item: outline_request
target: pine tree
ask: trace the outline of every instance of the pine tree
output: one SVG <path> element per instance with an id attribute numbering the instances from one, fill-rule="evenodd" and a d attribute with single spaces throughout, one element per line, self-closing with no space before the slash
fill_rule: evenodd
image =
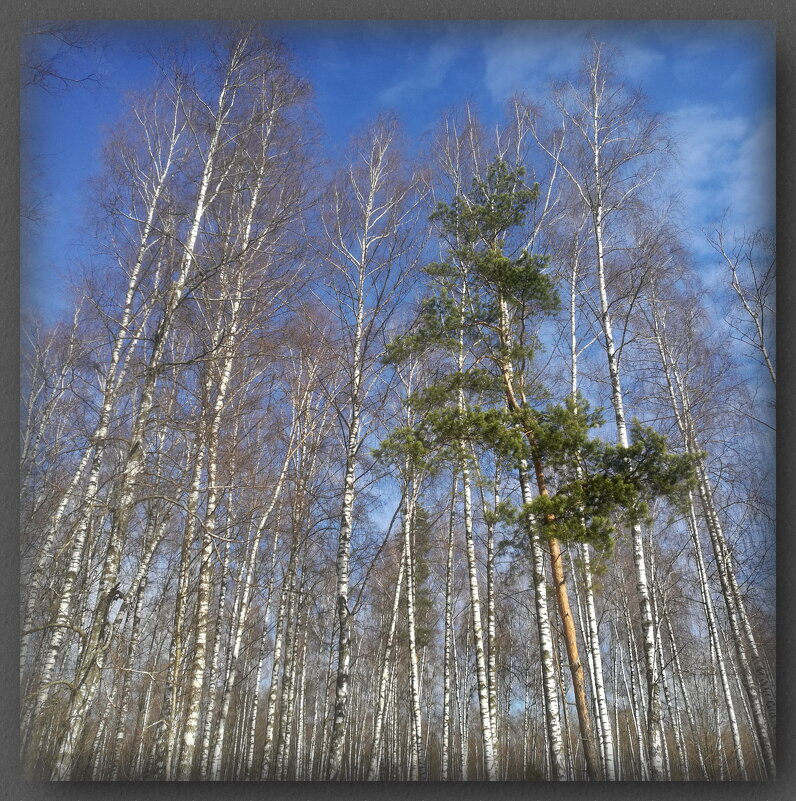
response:
<path id="1" fill-rule="evenodd" d="M 531 544 L 553 776 L 564 778 L 555 673 L 546 604 L 546 592 L 541 539 L 548 543 L 555 591 L 571 675 L 586 763 L 590 778 L 601 778 L 601 764 L 594 742 L 584 678 L 562 564 L 561 540 L 588 540 L 605 547 L 610 544 L 616 514 L 635 524 L 645 516 L 645 497 L 673 492 L 691 475 L 692 459 L 669 454 L 663 437 L 634 423 L 628 447 L 612 447 L 589 435 L 591 429 L 603 423 L 599 412 L 591 412 L 584 400 L 569 398 L 564 405 L 542 404 L 544 388 L 532 383 L 530 370 L 539 342 L 533 332 L 540 318 L 556 309 L 559 301 L 543 260 L 520 247 L 511 250 L 537 188 L 523 185 L 523 168 L 511 169 L 499 158 L 489 166 L 485 180 L 475 179 L 470 194 L 455 197 L 450 205 L 440 204 L 432 218 L 440 223 L 449 244 L 449 260 L 426 269 L 438 282 L 439 290 L 425 299 L 414 331 L 393 343 L 391 358 L 397 360 L 420 348 L 454 349 L 466 342 L 477 363 L 491 366 L 465 369 L 461 356 L 449 374 L 414 399 L 423 412 L 420 438 L 457 445 L 474 441 L 515 463 L 522 491 L 522 507 L 514 516 Z M 478 390 L 489 405 L 464 405 L 463 389 Z M 537 498 L 531 498 L 531 478 L 536 482 Z M 459 304 L 454 301 L 456 281 L 459 285 Z M 512 517 L 504 505 L 503 514 Z"/>

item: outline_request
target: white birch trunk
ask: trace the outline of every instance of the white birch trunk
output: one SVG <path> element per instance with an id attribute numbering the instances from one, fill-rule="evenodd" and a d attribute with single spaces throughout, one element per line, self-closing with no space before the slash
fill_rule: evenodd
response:
<path id="1" fill-rule="evenodd" d="M 297 549 L 295 545 L 291 547 L 291 555 L 284 581 L 276 621 L 274 650 L 272 658 L 272 665 L 270 687 L 267 701 L 265 739 L 263 750 L 263 759 L 260 777 L 262 781 L 272 779 L 271 775 L 274 758 L 274 732 L 278 687 L 279 670 L 282 650 L 286 616 L 290 594 L 293 590 L 293 581 L 296 564 Z"/>
<path id="2" fill-rule="evenodd" d="M 192 774 L 199 731 L 200 707 L 205 680 L 212 573 L 212 556 L 216 536 L 217 508 L 220 497 L 218 482 L 218 444 L 222 410 L 224 406 L 231 373 L 232 361 L 229 357 L 224 362 L 215 400 L 209 416 L 207 428 L 207 500 L 201 544 L 194 637 L 194 652 L 188 679 L 188 688 L 185 699 L 186 719 L 184 723 L 176 779 L 188 780 Z M 206 756 L 200 750 L 198 768 L 202 769 Z M 210 372 L 207 373 L 206 390 L 210 389 Z"/>
<path id="3" fill-rule="evenodd" d="M 213 638 L 213 648 L 209 668 L 207 702 L 204 715 L 200 740 L 201 744 L 199 756 L 199 771 L 202 778 L 209 778 L 210 744 L 214 726 L 214 716 L 216 703 L 219 666 L 219 660 L 221 649 L 221 636 L 228 589 L 230 551 L 228 540 L 224 545 L 224 554 L 219 582 L 219 589 Z"/>
<path id="4" fill-rule="evenodd" d="M 384 653 L 379 679 L 377 698 L 377 707 L 374 719 L 373 746 L 367 777 L 368 781 L 374 781 L 379 779 L 379 764 L 384 734 L 385 713 L 390 672 L 393 654 L 393 644 L 399 608 L 401 587 L 403 582 L 406 561 L 405 554 L 405 540 L 404 540 L 398 565 L 398 570 Z"/>
<path id="5" fill-rule="evenodd" d="M 107 372 L 102 390 L 102 401 L 96 425 L 80 463 L 50 523 L 41 551 L 44 558 L 51 553 L 54 538 L 60 527 L 68 505 L 74 494 L 90 458 L 91 466 L 86 488 L 82 494 L 84 509 L 77 522 L 67 574 L 60 595 L 59 606 L 41 674 L 41 688 L 34 708 L 41 710 L 47 696 L 48 687 L 61 647 L 66 626 L 70 619 L 74 597 L 74 583 L 82 561 L 89 519 L 94 510 L 99 483 L 99 476 L 113 410 L 125 368 L 124 350 L 136 334 L 132 329 L 134 314 L 134 302 L 145 257 L 150 247 L 159 203 L 174 166 L 182 130 L 175 105 L 168 147 L 161 163 L 152 152 L 153 183 L 134 263 L 130 272 L 122 312 L 114 339 Z M 26 641 L 24 637 L 32 619 L 39 581 L 34 579 L 34 591 L 30 594 L 23 627 L 23 661 L 26 656 Z M 37 571 L 34 578 L 40 580 L 41 572 Z"/>
<path id="6" fill-rule="evenodd" d="M 193 470 L 186 508 L 185 526 L 182 541 L 176 591 L 174 619 L 174 632 L 171 639 L 168 668 L 164 691 L 162 718 L 156 734 L 156 775 L 167 780 L 173 778 L 177 748 L 179 698 L 178 700 L 179 678 L 182 667 L 184 646 L 185 610 L 188 592 L 191 551 L 196 523 L 205 451 L 201 444 L 200 432 L 198 423 L 193 448 L 189 450 L 189 462 Z"/>
<path id="7" fill-rule="evenodd" d="M 349 567 L 356 484 L 357 455 L 362 444 L 362 415 L 372 384 L 378 374 L 372 344 L 398 299 L 403 270 L 402 257 L 407 255 L 409 247 L 401 238 L 405 230 L 409 232 L 410 219 L 405 213 L 413 188 L 413 182 L 396 184 L 392 156 L 394 131 L 389 124 L 379 124 L 367 135 L 347 169 L 344 186 L 335 185 L 331 205 L 323 219 L 333 256 L 328 260 L 346 286 L 338 296 L 341 316 L 351 347 L 349 363 L 344 366 L 350 378 L 345 397 L 348 434 L 345 450 L 339 537 L 336 564 L 335 602 L 337 611 L 338 653 L 334 708 L 326 777 L 333 781 L 341 778 L 350 689 L 351 638 L 353 623 L 349 600 Z M 349 218 L 345 216 L 342 194 L 350 201 Z"/>
<path id="8" fill-rule="evenodd" d="M 466 456 L 462 456 L 461 469 L 463 488 L 464 510 L 464 522 L 472 627 L 476 661 L 477 690 L 480 714 L 485 776 L 486 780 L 493 781 L 497 780 L 493 743 L 493 736 L 489 704 L 482 624 L 473 528 L 470 476 Z M 461 453 L 466 453 L 464 443 L 460 443 Z M 460 410 L 464 400 L 460 399 Z"/>
<path id="9" fill-rule="evenodd" d="M 407 616 L 411 710 L 411 728 L 412 758 L 410 764 L 410 780 L 425 780 L 425 765 L 421 751 L 422 741 L 420 701 L 420 679 L 416 640 L 414 560 L 413 537 L 413 524 L 415 515 L 416 493 L 416 479 L 410 477 L 410 469 L 407 463 L 405 470 L 407 476 L 402 526 L 403 530 L 403 551 L 406 564 L 405 573 L 406 578 Z"/>
<path id="10" fill-rule="evenodd" d="M 465 688 L 468 682 L 468 676 L 460 677 L 456 640 L 455 635 L 452 640 L 453 675 L 454 687 L 457 705 L 457 720 L 459 727 L 459 734 L 460 780 L 468 780 L 468 723 L 467 714 L 470 700 L 466 698 Z M 470 629 L 469 625 L 464 630 L 466 634 Z"/>
<path id="11" fill-rule="evenodd" d="M 604 777 L 608 782 L 616 779 L 615 771 L 613 738 L 606 702 L 598 624 L 596 618 L 590 556 L 588 543 L 584 543 L 580 548 L 584 571 L 585 616 L 589 637 L 583 636 L 587 645 L 594 700 L 597 712 L 596 719 L 600 753 Z M 579 261 L 577 253 L 573 261 L 570 282 L 569 324 L 570 330 L 570 385 L 573 401 L 577 398 L 578 382 L 577 307 L 576 303 Z M 581 467 L 578 463 L 576 471 L 577 478 L 581 478 Z"/>
<path id="12" fill-rule="evenodd" d="M 227 93 L 234 97 L 232 74 L 236 65 L 232 63 L 219 96 L 218 111 L 205 162 L 189 235 L 184 247 L 184 254 L 177 277 L 170 287 L 165 306 L 153 336 L 152 349 L 144 375 L 144 380 L 133 425 L 130 445 L 122 475 L 117 504 L 113 517 L 99 591 L 97 607 L 105 613 L 113 598 L 123 545 L 132 512 L 134 494 L 138 478 L 144 465 L 146 427 L 155 401 L 155 390 L 167 338 L 174 314 L 183 298 L 184 289 L 195 260 L 195 250 L 201 221 L 204 217 L 209 200 L 208 196 L 223 125 L 232 105 L 227 105 Z M 74 739 L 72 726 L 82 724 L 89 697 L 93 695 L 102 667 L 103 651 L 100 647 L 100 637 L 105 635 L 106 620 L 96 614 L 88 640 L 83 649 L 84 677 L 80 679 L 78 691 L 72 695 L 68 717 L 70 723 L 61 745 L 62 760 L 56 771 L 62 776 L 68 769 L 64 763 L 70 762 Z M 195 736 L 192 726 L 187 726 L 182 747 L 192 755 Z M 240 48 L 233 57 L 233 62 L 240 58 Z M 196 676 L 190 694 L 196 692 Z M 203 648 L 199 649 L 204 659 Z"/>
<path id="13" fill-rule="evenodd" d="M 741 776 L 746 779 L 747 775 L 733 701 L 722 650 L 720 644 L 713 602 L 703 558 L 701 546 L 699 541 L 698 530 L 692 495 L 689 491 L 688 502 L 688 520 L 700 584 L 700 589 L 708 626 L 709 637 L 714 649 L 716 667 L 718 671 L 726 705 L 728 718 L 735 751 L 736 765 Z"/>
<path id="14" fill-rule="evenodd" d="M 748 662 L 746 651 L 747 645 L 756 654 L 751 628 L 746 618 L 728 552 L 725 540 L 714 504 L 704 465 L 700 463 L 697 467 L 697 489 L 702 504 L 706 526 L 714 552 L 718 574 L 727 612 L 731 632 L 740 664 L 740 676 L 749 699 L 755 730 L 769 776 L 773 777 L 775 773 L 775 762 L 760 694 Z M 690 414 L 689 394 L 686 386 L 668 353 L 663 335 L 661 319 L 653 312 L 653 332 L 663 367 L 673 412 L 687 452 L 697 452 L 698 447 Z M 698 538 L 692 533 L 695 551 L 701 554 Z M 695 528 L 696 522 L 689 517 L 689 525 Z M 758 669 L 756 678 L 762 678 Z M 763 686 L 768 687 L 764 676 Z M 742 618 L 746 619 L 746 626 L 742 622 Z"/>
<path id="15" fill-rule="evenodd" d="M 649 747 L 651 779 L 655 781 L 663 780 L 663 745 L 660 733 L 660 678 L 656 661 L 656 633 L 652 614 L 643 541 L 640 526 L 634 523 L 631 528 L 634 561 L 637 581 L 636 585 L 640 608 L 644 656 L 646 669 L 648 710 L 647 717 L 647 735 Z M 594 226 L 597 251 L 597 272 L 601 311 L 601 322 L 608 365 L 617 433 L 617 440 L 620 446 L 627 447 L 629 443 L 626 426 L 623 397 L 619 372 L 618 358 L 614 343 L 612 325 L 606 288 L 602 231 L 602 211 L 599 204 L 594 213 Z M 599 182 L 599 163 L 596 168 Z"/>
<path id="16" fill-rule="evenodd" d="M 697 730 L 696 724 L 691 709 L 691 698 L 686 687 L 679 657 L 678 649 L 675 643 L 671 626 L 671 622 L 667 617 L 666 621 L 668 630 L 676 680 L 680 690 L 680 696 L 683 700 L 686 718 L 693 737 L 693 740 L 701 773 L 704 780 L 709 780 L 709 775 L 705 764 L 703 751 L 700 740 L 701 733 Z"/>
<path id="17" fill-rule="evenodd" d="M 487 610 L 487 652 L 488 656 L 487 669 L 490 715 L 493 734 L 493 746 L 496 762 L 499 761 L 501 750 L 498 743 L 497 684 L 496 622 L 495 605 L 494 546 L 494 525 L 490 520 L 487 524 L 487 553 L 486 576 Z M 494 490 L 494 504 L 493 509 L 497 509 L 500 503 L 499 486 L 500 474 L 499 465 L 496 465 Z M 486 512 L 486 507 L 484 503 L 483 507 Z"/>
<path id="18" fill-rule="evenodd" d="M 647 781 L 650 777 L 649 755 L 644 736 L 643 703 L 643 696 L 637 696 L 635 676 L 637 672 L 637 663 L 632 625 L 626 608 L 624 614 L 627 639 L 627 651 L 629 671 L 629 689 L 625 675 L 623 664 L 622 675 L 625 682 L 626 694 L 630 702 L 631 715 L 633 720 L 638 748 L 638 759 L 641 781 Z"/>
<path id="19" fill-rule="evenodd" d="M 137 733 L 137 739 L 138 743 L 131 771 L 131 779 L 135 780 L 143 778 L 144 768 L 145 740 L 145 736 L 149 726 L 147 723 L 149 717 L 153 692 L 154 682 L 150 680 L 147 684 L 147 687 L 140 717 L 140 729 Z"/>
<path id="20" fill-rule="evenodd" d="M 211 755 L 208 777 L 212 779 L 220 779 L 222 751 L 232 692 L 237 676 L 239 656 L 245 629 L 245 624 L 254 587 L 254 575 L 255 561 L 263 531 L 280 496 L 292 454 L 293 433 L 292 432 L 287 453 L 269 505 L 259 523 L 245 562 L 245 575 L 240 583 L 239 591 L 236 597 L 236 607 L 233 611 L 233 634 L 221 705 Z M 275 531 L 268 591 L 268 604 L 271 598 L 274 568 L 279 537 L 278 526 Z M 248 740 L 253 746 L 254 730 L 257 715 L 259 686 L 258 679 L 252 714 L 252 724 Z M 264 615 L 267 625 L 268 605 Z M 264 653 L 257 662 L 262 665 Z M 247 747 L 248 754 L 254 752 Z M 260 675 L 261 667 L 257 670 Z"/>
<path id="21" fill-rule="evenodd" d="M 549 754 L 551 774 L 554 781 L 563 780 L 566 772 L 561 727 L 559 716 L 559 706 L 551 629 L 547 596 L 547 586 L 544 562 L 544 554 L 536 525 L 532 523 L 529 527 L 529 534 L 531 549 L 534 592 L 538 635 L 539 639 L 546 726 L 545 729 Z M 519 464 L 519 474 L 523 505 L 529 504 L 533 501 L 527 464 L 523 461 Z"/>
<path id="22" fill-rule="evenodd" d="M 452 483 L 451 506 L 449 528 L 449 538 L 446 565 L 445 594 L 444 635 L 443 670 L 443 705 L 442 716 L 441 781 L 448 781 L 450 773 L 451 728 L 451 672 L 450 667 L 453 633 L 453 575 L 455 502 L 457 487 L 457 478 L 454 472 Z"/>
<path id="23" fill-rule="evenodd" d="M 280 707 L 280 716 L 275 765 L 275 778 L 283 781 L 286 777 L 286 768 L 289 756 L 295 687 L 296 663 L 298 652 L 298 627 L 295 622 L 299 614 L 298 609 L 300 604 L 301 588 L 291 591 L 291 597 L 286 618 L 285 666 L 284 666 Z"/>
<path id="24" fill-rule="evenodd" d="M 333 780 L 341 778 L 342 757 L 348 704 L 351 624 L 348 602 L 349 584 L 349 567 L 355 488 L 356 456 L 360 447 L 359 434 L 361 414 L 360 391 L 362 376 L 363 322 L 364 315 L 363 273 L 361 273 L 358 296 L 357 322 L 354 337 L 354 365 L 351 409 L 349 423 L 349 436 L 347 441 L 339 540 L 336 565 L 337 577 L 336 598 L 338 637 L 338 656 L 333 725 L 329 750 L 328 779 Z"/>
<path id="25" fill-rule="evenodd" d="M 117 727 L 108 780 L 117 781 L 120 769 L 120 756 L 125 737 L 125 720 L 128 714 L 130 701 L 133 658 L 140 634 L 143 603 L 148 583 L 149 571 L 156 548 L 163 539 L 165 526 L 165 520 L 146 539 L 151 540 L 147 544 L 136 576 L 126 594 L 124 602 L 117 615 L 122 613 L 131 596 L 135 598 L 132 610 L 132 623 L 127 652 L 126 665 L 122 681 L 121 696 L 117 718 Z"/>
<path id="26" fill-rule="evenodd" d="M 590 557 L 588 544 L 584 544 L 580 549 L 584 567 L 586 620 L 588 633 L 589 652 L 591 656 L 595 699 L 597 708 L 598 729 L 606 781 L 613 781 L 617 778 L 614 757 L 614 744 L 605 691 L 603 669 L 598 626 L 595 609 Z"/>
<path id="27" fill-rule="evenodd" d="M 258 665 L 247 739 L 244 763 L 247 769 L 246 778 L 254 778 L 255 773 L 253 761 L 254 759 L 255 739 L 260 692 L 265 661 L 269 615 L 273 598 L 275 570 L 279 539 L 280 517 L 278 513 L 274 530 L 274 538 L 272 548 L 272 554 L 268 578 L 266 604 L 263 614 L 263 630 L 261 636 L 261 644 L 258 656 Z M 263 515 L 260 528 L 264 525 L 267 516 Z M 237 660 L 232 660 L 234 665 Z"/>

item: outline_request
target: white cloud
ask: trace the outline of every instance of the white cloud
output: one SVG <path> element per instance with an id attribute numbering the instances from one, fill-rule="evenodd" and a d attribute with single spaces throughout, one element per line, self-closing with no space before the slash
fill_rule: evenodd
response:
<path id="1" fill-rule="evenodd" d="M 628 83 L 632 84 L 656 70 L 666 63 L 666 59 L 661 52 L 624 39 L 621 43 L 621 50 L 623 58 L 623 74 L 627 76 Z"/>
<path id="2" fill-rule="evenodd" d="M 495 102 L 499 104 L 516 91 L 522 91 L 533 99 L 543 96 L 550 81 L 563 79 L 577 70 L 584 55 L 588 52 L 590 34 L 597 39 L 618 46 L 621 51 L 623 72 L 629 77 L 631 83 L 638 82 L 664 62 L 663 55 L 640 41 L 638 34 L 631 28 L 590 21 L 529 21 L 517 23 L 507 27 L 498 35 L 487 39 L 483 44 L 486 63 L 485 83 Z"/>
<path id="3" fill-rule="evenodd" d="M 775 211 L 776 172 L 775 151 L 775 113 L 771 111 L 754 124 L 749 134 L 741 144 L 739 155 L 739 166 L 732 192 L 736 198 L 735 205 L 740 219 L 750 228 L 773 224 Z"/>
<path id="4" fill-rule="evenodd" d="M 410 75 L 387 88 L 380 95 L 380 101 L 385 105 L 391 106 L 396 105 L 409 93 L 416 95 L 439 87 L 445 79 L 454 61 L 463 51 L 463 44 L 450 36 L 436 42 L 429 48 L 427 56 L 419 66 Z"/>
<path id="5" fill-rule="evenodd" d="M 499 35 L 486 39 L 484 43 L 484 53 L 486 61 L 485 83 L 494 101 L 499 104 L 516 91 L 521 91 L 529 95 L 532 99 L 542 93 L 550 79 L 559 78 L 577 67 L 587 32 L 586 26 L 554 21 L 519 22 L 505 28 Z"/>
<path id="6" fill-rule="evenodd" d="M 773 224 L 774 218 L 775 164 L 774 159 L 774 118 L 773 110 L 759 119 L 724 112 L 715 106 L 697 105 L 681 108 L 673 117 L 673 128 L 678 145 L 679 167 L 677 176 L 689 217 L 697 227 L 710 226 L 728 211 L 727 223 L 732 227 L 750 229 Z"/>

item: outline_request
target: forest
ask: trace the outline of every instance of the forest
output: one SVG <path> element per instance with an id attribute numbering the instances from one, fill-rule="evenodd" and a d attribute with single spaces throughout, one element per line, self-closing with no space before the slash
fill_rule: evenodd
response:
<path id="1" fill-rule="evenodd" d="M 396 114 L 382 114 L 360 130 L 339 158 L 320 148 L 311 88 L 287 47 L 259 27 L 228 27 L 197 45 L 160 54 L 156 80 L 131 97 L 107 134 L 85 229 L 99 255 L 75 282 L 64 319 L 28 314 L 21 331 L 21 760 L 27 777 L 48 780 L 371 780 L 498 781 L 757 780 L 775 777 L 774 463 L 774 234 L 766 228 L 692 230 L 670 180 L 678 143 L 606 43 L 584 41 L 580 70 L 539 97 L 513 95 L 497 128 L 483 123 L 473 103 L 442 112 L 427 146 L 413 147 Z M 710 272 L 692 250 L 697 236 L 710 252 Z"/>

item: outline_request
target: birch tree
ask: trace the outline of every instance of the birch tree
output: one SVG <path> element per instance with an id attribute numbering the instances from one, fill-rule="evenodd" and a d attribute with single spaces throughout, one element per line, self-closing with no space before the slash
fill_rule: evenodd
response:
<path id="1" fill-rule="evenodd" d="M 709 242 L 723 262 L 724 267 L 729 273 L 731 287 L 743 310 L 743 315 L 733 314 L 731 318 L 733 330 L 740 340 L 759 354 L 773 385 L 776 385 L 776 375 L 772 352 L 772 323 L 774 312 L 774 289 L 776 262 L 775 243 L 773 233 L 760 229 L 749 234 L 733 235 L 720 227 L 709 238 Z"/>
<path id="2" fill-rule="evenodd" d="M 598 310 L 602 345 L 605 350 L 618 443 L 625 448 L 629 442 L 620 369 L 622 342 L 616 343 L 612 314 L 615 298 L 609 298 L 609 263 L 623 243 L 619 236 L 620 224 L 638 202 L 641 191 L 652 178 L 651 158 L 666 148 L 659 119 L 645 111 L 643 96 L 627 91 L 614 78 L 610 56 L 605 46 L 595 42 L 584 64 L 578 83 L 562 87 L 554 96 L 555 106 L 566 126 L 557 139 L 567 138 L 569 146 L 565 148 L 546 144 L 538 137 L 539 144 L 560 167 L 574 187 L 581 203 L 591 219 L 594 260 L 599 300 Z M 641 612 L 648 701 L 648 740 L 653 781 L 664 779 L 660 730 L 660 668 L 656 662 L 656 633 L 652 613 L 643 542 L 639 525 L 631 527 L 637 576 L 637 590 Z"/>
<path id="3" fill-rule="evenodd" d="M 758 402 L 776 386 L 772 331 L 774 247 L 766 233 L 710 235 L 724 279 L 722 307 L 715 303 L 713 278 L 675 226 L 675 205 L 664 206 L 666 137 L 659 119 L 614 77 L 606 46 L 593 44 L 580 76 L 531 101 L 515 97 L 493 131 L 480 124 L 473 105 L 444 115 L 429 151 L 410 164 L 396 119 L 382 116 L 338 157 L 315 139 L 309 93 L 286 49 L 252 25 L 229 25 L 212 38 L 159 55 L 152 87 L 134 98 L 108 137 L 89 211 L 96 261 L 74 282 L 73 303 L 62 323 L 26 322 L 20 435 L 22 492 L 22 758 L 29 777 L 64 780 L 376 780 L 755 779 L 775 776 L 771 407 Z"/>
<path id="4" fill-rule="evenodd" d="M 320 216 L 327 246 L 324 252 L 333 288 L 332 296 L 320 298 L 340 322 L 342 358 L 340 366 L 348 382 L 339 399 L 338 417 L 344 436 L 344 466 L 336 567 L 337 579 L 336 598 L 338 638 L 334 712 L 327 771 L 328 779 L 341 779 L 349 693 L 352 625 L 350 603 L 350 555 L 357 476 L 357 460 L 366 431 L 362 425 L 375 380 L 379 379 L 378 362 L 383 346 L 383 334 L 405 289 L 402 282 L 408 262 L 412 260 L 416 232 L 412 227 L 415 204 L 413 183 L 402 173 L 395 122 L 384 119 L 353 143 L 348 167 L 338 175 L 329 190 Z"/>

